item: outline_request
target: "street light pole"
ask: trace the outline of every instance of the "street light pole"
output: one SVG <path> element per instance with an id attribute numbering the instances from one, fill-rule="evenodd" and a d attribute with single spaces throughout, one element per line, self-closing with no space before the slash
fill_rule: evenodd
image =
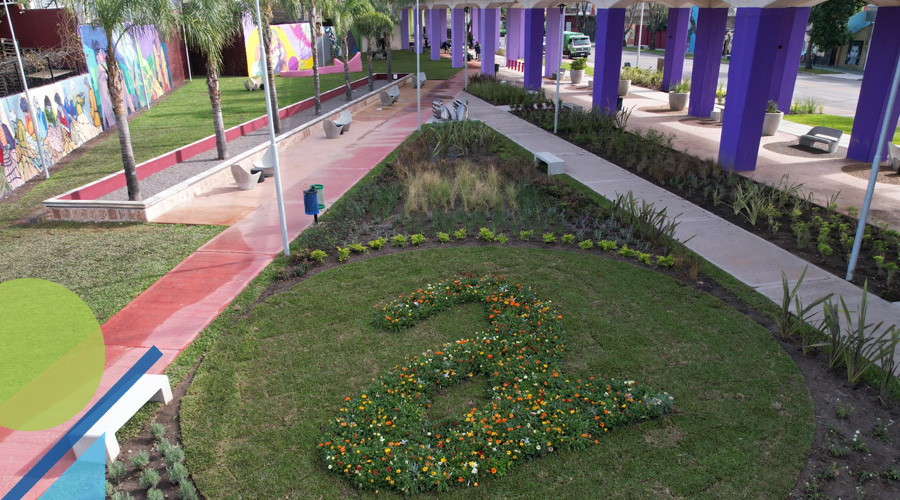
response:
<path id="1" fill-rule="evenodd" d="M 21 79 L 27 103 L 29 115 L 31 120 L 34 125 L 36 144 L 41 161 L 43 172 L 48 180 L 50 176 L 47 161 L 47 157 L 44 151 L 39 131 L 38 124 L 35 118 L 32 102 L 22 61 L 19 47 L 8 8 L 8 2 L 4 2 L 4 8 L 10 27 L 11 36 L 13 40 Z"/>
<path id="2" fill-rule="evenodd" d="M 464 49 L 463 52 L 464 74 L 464 90 L 467 91 L 468 81 L 468 35 L 469 34 L 468 29 L 470 21 L 469 7 L 464 7 L 464 15 L 465 17 L 464 22 L 466 29 L 464 29 L 463 41 L 463 45 Z"/>
<path id="3" fill-rule="evenodd" d="M 641 2 L 641 9 L 639 25 L 638 29 L 637 50 L 637 58 L 635 68 L 639 67 L 640 57 L 641 52 L 642 30 L 643 24 L 644 4 L 645 3 Z"/>
<path id="4" fill-rule="evenodd" d="M 264 93 L 265 94 L 270 141 L 270 151 L 272 152 L 274 176 L 276 187 L 276 195 L 285 257 L 290 255 L 286 223 L 286 218 L 280 174 L 279 156 L 275 137 L 274 122 L 272 116 L 273 112 L 278 113 L 277 109 L 273 110 L 273 105 L 271 98 L 270 90 L 266 87 Z M 265 78 L 268 72 L 268 67 L 267 54 L 262 31 L 264 26 L 261 19 L 259 0 L 255 0 L 255 4 L 260 48 L 260 55 L 262 63 L 262 77 Z"/>
<path id="5" fill-rule="evenodd" d="M 559 30 L 559 36 L 558 45 L 559 43 L 558 65 L 556 75 L 556 91 L 554 125 L 554 134 L 557 134 L 557 129 L 560 101 L 560 76 L 561 70 L 563 45 L 564 35 L 563 30 L 564 14 L 565 4 L 559 4 L 560 15 Z"/>

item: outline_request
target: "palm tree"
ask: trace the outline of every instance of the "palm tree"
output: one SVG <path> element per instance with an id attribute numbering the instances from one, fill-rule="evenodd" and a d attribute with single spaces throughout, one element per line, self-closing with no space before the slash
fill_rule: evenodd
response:
<path id="1" fill-rule="evenodd" d="M 355 25 L 362 36 L 366 38 L 367 43 L 368 83 L 369 91 L 374 90 L 374 81 L 372 65 L 373 53 L 373 47 L 376 43 L 376 39 L 386 31 L 393 29 L 393 22 L 391 18 L 383 13 L 379 12 L 369 4 L 368 10 L 367 8 L 357 16 Z"/>
<path id="2" fill-rule="evenodd" d="M 116 55 L 117 46 L 127 33 L 155 27 L 160 39 L 168 39 L 174 30 L 176 15 L 169 0 L 66 0 L 66 4 L 74 10 L 82 12 L 92 25 L 103 30 L 107 41 L 107 83 L 116 121 L 129 200 L 134 201 L 142 200 L 136 172 L 136 164 L 131 143 L 127 112 L 123 92 L 123 78 Z"/>
<path id="3" fill-rule="evenodd" d="M 213 123 L 215 131 L 218 159 L 226 159 L 228 155 L 222 112 L 218 76 L 218 72 L 222 62 L 222 51 L 231 41 L 240 26 L 239 5 L 233 0 L 192 0 L 183 5 L 181 18 L 186 40 L 206 56 L 207 86 L 212 109 Z"/>
<path id="4" fill-rule="evenodd" d="M 349 53 L 348 40 L 351 28 L 354 24 L 356 17 L 372 7 L 368 0 L 341 0 L 331 4 L 327 8 L 327 15 L 331 18 L 333 27 L 336 33 L 340 34 L 342 47 L 341 54 L 344 65 L 346 96 L 347 101 L 352 100 L 352 89 L 350 84 L 349 69 Z"/>
<path id="5" fill-rule="evenodd" d="M 267 59 L 267 67 L 265 87 L 265 91 L 269 93 L 272 105 L 272 116 L 270 116 L 276 133 L 280 133 L 281 129 L 280 116 L 278 112 L 277 95 L 274 79 L 274 69 L 271 48 L 271 33 L 270 26 L 273 16 L 273 3 L 278 0 L 259 0 L 261 15 L 262 26 L 258 27 L 263 36 L 263 41 L 264 53 Z M 252 0 L 246 3 L 246 10 L 255 21 L 256 19 L 256 5 Z"/>
<path id="6" fill-rule="evenodd" d="M 392 75 L 392 51 L 391 47 L 392 41 L 393 27 L 401 23 L 402 19 L 399 11 L 415 4 L 415 0 L 377 0 L 372 4 L 376 10 L 385 15 L 391 20 L 391 26 L 388 27 L 381 33 L 385 40 L 386 58 L 386 69 L 389 81 L 391 81 Z"/>

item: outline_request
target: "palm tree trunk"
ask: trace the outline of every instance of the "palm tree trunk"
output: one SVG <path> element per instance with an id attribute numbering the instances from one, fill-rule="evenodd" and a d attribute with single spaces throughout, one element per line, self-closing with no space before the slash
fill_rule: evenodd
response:
<path id="1" fill-rule="evenodd" d="M 352 98 L 352 89 L 350 84 L 349 59 L 349 49 L 347 41 L 347 36 L 342 37 L 342 48 L 344 63 L 345 82 L 346 94 L 346 100 L 351 102 Z"/>
<path id="2" fill-rule="evenodd" d="M 264 33 L 265 52 L 268 63 L 268 69 L 266 77 L 267 81 L 265 90 L 269 93 L 272 105 L 272 114 L 271 119 L 276 133 L 281 133 L 281 128 L 277 95 L 274 80 L 274 73 L 273 60 L 271 54 L 271 32 L 267 21 Z M 267 13 L 268 19 L 271 19 L 271 14 Z"/>
<path id="3" fill-rule="evenodd" d="M 317 115 L 321 114 L 321 106 L 320 81 L 318 67 L 318 54 L 317 50 L 318 28 L 316 9 L 314 4 L 310 1 L 310 9 L 311 43 L 313 67 L 314 85 L 314 92 L 315 114 Z"/>
<path id="4" fill-rule="evenodd" d="M 388 82 L 393 82 L 392 66 L 391 35 L 393 35 L 389 32 L 385 34 L 385 48 L 387 53 L 386 56 L 386 62 L 387 78 Z"/>
<path id="5" fill-rule="evenodd" d="M 813 43 L 811 38 L 807 46 L 805 68 L 809 70 L 813 69 L 813 59 L 815 56 L 813 52 Z"/>
<path id="6" fill-rule="evenodd" d="M 216 143 L 218 159 L 222 160 L 229 157 L 223 117 L 222 113 L 218 78 L 215 60 L 208 59 L 206 64 L 207 68 L 207 78 L 206 82 L 212 109 L 213 121 L 216 139 Z"/>
<path id="7" fill-rule="evenodd" d="M 136 164 L 130 138 L 130 132 L 122 85 L 119 80 L 122 78 L 115 55 L 115 47 L 113 43 L 111 32 L 107 32 L 107 78 L 108 89 L 112 101 L 117 127 L 129 201 L 141 201 L 142 199 L 136 172 Z"/>
<path id="8" fill-rule="evenodd" d="M 368 71 L 368 87 L 369 91 L 374 91 L 374 82 L 372 62 L 373 54 L 372 46 L 374 42 L 374 37 L 369 37 L 367 40 L 367 49 Z"/>

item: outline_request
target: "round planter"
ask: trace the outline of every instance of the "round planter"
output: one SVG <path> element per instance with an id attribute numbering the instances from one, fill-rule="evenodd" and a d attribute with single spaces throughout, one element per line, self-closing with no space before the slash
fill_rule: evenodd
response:
<path id="1" fill-rule="evenodd" d="M 681 111 L 686 108 L 689 94 L 687 93 L 668 93 L 669 99 L 670 109 L 674 111 Z"/>
<path id="2" fill-rule="evenodd" d="M 762 133 L 763 136 L 774 136 L 783 118 L 784 112 L 778 112 L 776 113 L 766 113 L 764 119 Z"/>
<path id="3" fill-rule="evenodd" d="M 626 97 L 630 90 L 631 80 L 624 80 L 620 79 L 618 89 L 618 97 Z"/>
<path id="4" fill-rule="evenodd" d="M 581 69 L 582 70 L 570 70 L 570 75 L 571 83 L 574 84 L 580 84 L 582 80 L 585 70 Z"/>

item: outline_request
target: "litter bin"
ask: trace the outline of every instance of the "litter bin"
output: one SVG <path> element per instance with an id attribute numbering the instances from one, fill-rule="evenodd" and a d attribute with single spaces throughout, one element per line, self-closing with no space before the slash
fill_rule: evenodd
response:
<path id="1" fill-rule="evenodd" d="M 317 215 L 319 212 L 317 194 L 318 193 L 314 186 L 309 189 L 303 191 L 304 199 L 304 203 L 305 213 L 308 215 Z"/>
<path id="2" fill-rule="evenodd" d="M 317 191 L 317 201 L 319 210 L 324 210 L 325 206 L 324 201 L 324 186 L 320 184 L 314 184 L 309 187 Z"/>

